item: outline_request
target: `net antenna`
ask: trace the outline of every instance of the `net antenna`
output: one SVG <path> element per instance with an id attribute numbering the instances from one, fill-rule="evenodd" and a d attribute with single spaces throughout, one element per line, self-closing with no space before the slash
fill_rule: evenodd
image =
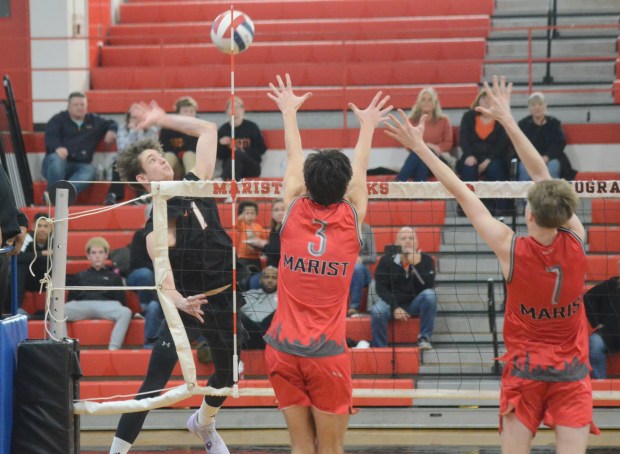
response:
<path id="1" fill-rule="evenodd" d="M 439 306 L 438 322 L 442 318 L 444 343 L 450 343 L 452 363 L 438 355 L 439 348 L 433 339 L 435 350 L 421 352 L 412 346 L 381 349 L 351 350 L 353 377 L 369 373 L 369 368 L 384 367 L 381 378 L 354 379 L 353 398 L 384 399 L 398 399 L 399 405 L 411 406 L 416 399 L 418 405 L 432 405 L 439 401 L 444 405 L 498 405 L 499 383 L 494 357 L 503 350 L 503 345 L 495 352 L 490 344 L 485 351 L 477 345 L 479 336 L 501 336 L 500 328 L 503 317 L 501 309 L 497 315 L 498 333 L 486 322 L 487 305 L 493 298 L 487 294 L 487 276 L 498 275 L 499 266 L 492 252 L 486 250 L 466 219 L 456 216 L 455 200 L 440 183 L 416 183 L 368 182 L 370 200 L 367 222 L 372 225 L 379 221 L 380 227 L 374 227 L 376 236 L 382 231 L 384 243 L 391 241 L 401 225 L 421 225 L 423 218 L 429 218 L 431 227 L 418 228 L 418 236 L 435 241 L 442 235 L 444 242 L 451 232 L 468 231 L 461 237 L 470 247 L 469 258 L 474 257 L 472 293 L 458 292 L 458 279 L 463 267 L 461 263 L 438 267 L 441 278 L 437 283 Z M 282 181 L 201 182 L 171 181 L 152 184 L 154 215 L 156 288 L 178 352 L 184 384 L 167 390 L 163 395 L 136 401 L 129 395 L 125 401 L 99 402 L 95 399 L 75 402 L 74 409 L 77 414 L 110 414 L 135 412 L 167 406 L 195 395 L 273 396 L 273 390 L 266 385 L 259 387 L 243 381 L 233 388 L 215 389 L 198 385 L 197 371 L 185 328 L 173 303 L 161 289 L 166 273 L 171 272 L 168 256 L 167 200 L 173 197 L 208 198 L 225 199 L 231 196 L 268 201 L 282 196 Z M 473 182 L 468 185 L 482 199 L 507 198 L 521 202 L 532 182 Z M 573 186 L 582 199 L 581 215 L 592 199 L 619 199 L 620 181 L 574 181 Z M 475 327 L 473 320 L 463 320 L 460 314 L 447 322 L 451 308 L 453 313 L 469 305 L 477 305 L 479 314 L 485 315 Z M 595 400 L 620 401 L 620 393 L 601 382 L 593 394 Z M 461 349 L 461 338 L 471 336 L 470 350 Z M 434 254 L 442 260 L 446 252 L 428 248 L 427 252 Z M 447 380 L 434 382 L 430 377 L 432 373 Z M 376 212 L 377 205 L 386 207 L 384 212 Z M 220 208 L 229 210 L 230 204 L 220 204 Z M 388 215 L 394 224 L 386 224 Z M 392 378 L 393 366 L 397 377 Z M 391 362 L 395 353 L 395 367 Z M 108 396 L 109 401 L 119 396 Z M 453 265 L 455 270 L 445 270 Z"/>

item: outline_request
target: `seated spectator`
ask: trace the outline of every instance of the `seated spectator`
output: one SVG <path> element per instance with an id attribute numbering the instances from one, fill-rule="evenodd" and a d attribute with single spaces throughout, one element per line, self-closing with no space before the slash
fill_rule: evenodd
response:
<path id="1" fill-rule="evenodd" d="M 494 119 L 476 111 L 476 107 L 480 106 L 484 108 L 488 107 L 488 101 L 485 91 L 481 90 L 467 112 L 463 115 L 460 127 L 460 146 L 463 153 L 457 164 L 457 170 L 463 181 L 477 181 L 482 178 L 488 181 L 504 181 L 508 179 L 509 162 L 512 155 L 512 148 L 508 137 L 503 127 Z M 509 202 L 504 199 L 494 200 L 489 199 L 489 209 L 492 214 L 502 214 L 509 209 Z"/>
<path id="2" fill-rule="evenodd" d="M 592 370 L 591 375 L 593 379 L 603 379 L 607 377 L 607 354 L 620 352 L 620 277 L 615 276 L 591 288 L 584 296 L 584 303 L 588 320 L 594 330 L 590 336 L 590 362 Z M 620 276 L 620 260 L 618 260 L 618 273 Z"/>
<path id="3" fill-rule="evenodd" d="M 271 266 L 268 266 L 263 269 L 260 279 L 260 288 L 248 291 L 244 293 L 246 304 L 241 308 L 240 315 L 243 325 L 249 333 L 249 339 L 243 347 L 247 349 L 265 349 L 265 343 L 263 336 L 269 328 L 272 319 L 277 306 L 277 289 L 278 269 Z"/>
<path id="4" fill-rule="evenodd" d="M 45 134 L 46 154 L 42 167 L 42 174 L 47 180 L 48 188 L 60 180 L 72 181 L 78 193 L 86 189 L 91 184 L 82 182 L 95 180 L 95 169 L 92 164 L 94 152 L 99 141 L 103 139 L 105 143 L 110 144 L 115 142 L 117 126 L 116 122 L 88 112 L 86 96 L 80 92 L 74 92 L 69 95 L 67 110 L 54 115 L 46 125 Z"/>
<path id="5" fill-rule="evenodd" d="M 413 124 L 417 126 L 422 115 L 427 115 L 424 133 L 424 140 L 429 148 L 441 158 L 453 167 L 455 159 L 450 153 L 453 147 L 453 134 L 451 125 L 447 116 L 443 115 L 436 90 L 431 86 L 422 90 L 419 94 L 416 103 L 413 107 L 410 115 L 410 119 Z M 406 150 L 410 153 L 395 179 L 397 181 L 426 181 L 430 174 L 429 169 L 416 154 L 410 150 Z"/>
<path id="6" fill-rule="evenodd" d="M 371 281 L 371 274 L 369 266 L 373 264 L 377 261 L 377 256 L 374 235 L 371 226 L 365 223 L 362 226 L 362 237 L 363 243 L 353 272 L 350 289 L 350 296 L 349 307 L 347 315 L 352 316 L 359 315 L 363 289 L 369 285 Z"/>
<path id="7" fill-rule="evenodd" d="M 136 129 L 137 123 L 136 117 L 127 112 L 125 116 L 125 123 L 119 127 L 116 140 L 117 149 L 120 154 L 128 146 L 136 141 L 149 138 L 153 139 L 157 139 L 158 135 L 158 131 L 157 127 L 153 126 L 146 129 Z M 120 183 L 121 179 L 114 165 L 112 171 L 112 182 L 103 205 L 111 205 L 123 200 L 125 192 L 125 185 Z"/>
<path id="8" fill-rule="evenodd" d="M 155 286 L 155 280 L 153 263 L 147 251 L 145 229 L 140 229 L 134 234 L 130 248 L 130 270 L 127 276 L 126 281 L 127 285 L 132 287 L 145 286 Z M 161 325 L 165 317 L 155 290 L 138 290 L 137 292 L 140 304 L 145 321 L 144 328 L 144 348 L 152 348 L 158 336 Z"/>
<path id="9" fill-rule="evenodd" d="M 244 118 L 245 112 L 243 101 L 239 97 L 235 97 L 234 114 L 235 142 L 235 180 L 260 176 L 262 156 L 267 150 L 262 134 L 257 124 Z M 222 178 L 229 181 L 232 177 L 232 161 L 231 157 L 232 145 L 231 147 L 232 139 L 230 120 L 219 127 L 218 132 L 219 143 L 218 146 L 218 159 L 222 159 Z M 231 117 L 231 101 L 228 100 L 226 106 L 227 115 Z"/>
<path id="10" fill-rule="evenodd" d="M 18 273 L 18 304 L 21 309 L 23 304 L 25 291 L 39 292 L 41 288 L 40 282 L 48 271 L 48 259 L 50 259 L 52 252 L 50 241 L 53 230 L 53 224 L 47 218 L 47 213 L 41 212 L 34 215 L 34 232 L 29 232 L 22 248 L 22 253 L 17 257 Z"/>
<path id="11" fill-rule="evenodd" d="M 530 115 L 519 121 L 518 125 L 541 155 L 547 166 L 552 178 L 563 178 L 567 180 L 573 180 L 576 174 L 564 152 L 566 144 L 566 138 L 560 121 L 554 117 L 547 115 L 547 104 L 543 92 L 533 92 L 528 99 L 528 104 Z M 522 162 L 518 164 L 518 181 L 530 181 L 531 179 Z"/>
<path id="12" fill-rule="evenodd" d="M 267 233 L 261 225 L 256 221 L 258 214 L 258 204 L 253 201 L 242 201 L 238 207 L 237 242 L 237 248 L 238 262 L 247 268 L 249 272 L 260 272 L 262 265 L 260 258 L 262 249 L 267 243 Z"/>
<path id="13" fill-rule="evenodd" d="M 276 199 L 272 201 L 271 213 L 270 230 L 268 239 L 262 248 L 263 254 L 266 258 L 266 266 L 271 266 L 278 269 L 280 260 L 280 231 L 285 214 L 284 204 L 282 199 Z M 258 289 L 261 273 L 255 273 L 251 275 L 248 285 L 248 289 Z M 245 240 L 250 244 L 258 247 L 265 241 L 253 239 L 252 241 Z"/>
<path id="14" fill-rule="evenodd" d="M 109 350 L 116 350 L 121 348 L 132 317 L 132 312 L 128 307 L 124 306 L 125 296 L 123 291 L 115 290 L 74 290 L 69 292 L 68 302 L 64 305 L 64 313 L 69 322 L 73 321 L 93 319 L 104 319 L 114 321 L 114 325 L 109 342 Z M 77 274 L 67 276 L 67 286 L 124 286 L 121 277 L 115 270 L 105 264 L 110 250 L 109 244 L 103 237 L 93 237 L 86 244 L 86 255 L 92 267 Z"/>
<path id="15" fill-rule="evenodd" d="M 159 139 L 165 152 L 165 157 L 172 167 L 174 172 L 174 179 L 180 179 L 195 166 L 196 156 L 197 137 L 191 136 L 178 131 L 165 128 L 161 128 L 159 135 Z M 176 100 L 174 105 L 175 113 L 182 116 L 196 117 L 198 109 L 198 104 L 191 96 L 185 96 Z"/>
<path id="16" fill-rule="evenodd" d="M 375 273 L 376 291 L 379 298 L 373 305 L 371 309 L 371 325 L 372 337 L 371 346 L 376 347 L 386 347 L 388 343 L 388 321 L 393 318 L 396 322 L 408 320 L 411 316 L 420 317 L 420 333 L 418 337 L 418 347 L 423 350 L 432 349 L 431 340 L 437 308 L 437 297 L 434 289 L 435 273 L 435 264 L 433 258 L 419 250 L 417 236 L 414 229 L 410 227 L 403 227 L 396 236 L 396 253 L 386 254 L 380 259 Z"/>

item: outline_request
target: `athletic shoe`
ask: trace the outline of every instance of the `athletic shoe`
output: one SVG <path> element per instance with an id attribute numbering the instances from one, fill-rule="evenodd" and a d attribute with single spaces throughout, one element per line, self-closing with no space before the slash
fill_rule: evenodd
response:
<path id="1" fill-rule="evenodd" d="M 368 341 L 364 340 L 360 340 L 356 345 L 356 346 L 352 348 L 359 349 L 366 349 L 370 347 L 370 343 Z"/>
<path id="2" fill-rule="evenodd" d="M 215 421 L 207 425 L 200 425 L 198 422 L 198 410 L 195 413 L 191 415 L 187 423 L 188 430 L 201 439 L 204 443 L 207 454 L 230 454 L 230 453 L 224 442 L 215 429 Z"/>
<path id="3" fill-rule="evenodd" d="M 107 206 L 116 204 L 117 200 L 117 198 L 116 194 L 112 193 L 108 193 L 103 203 L 103 204 Z"/>
<path id="4" fill-rule="evenodd" d="M 430 350 L 433 348 L 431 343 L 430 342 L 430 341 L 425 338 L 420 338 L 417 343 L 419 350 Z"/>

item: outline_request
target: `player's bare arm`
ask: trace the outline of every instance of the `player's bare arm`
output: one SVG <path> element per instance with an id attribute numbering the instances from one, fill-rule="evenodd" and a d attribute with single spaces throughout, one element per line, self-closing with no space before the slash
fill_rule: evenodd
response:
<path id="1" fill-rule="evenodd" d="M 367 108 L 361 111 L 354 103 L 349 103 L 349 107 L 354 113 L 360 124 L 360 128 L 358 140 L 355 149 L 355 153 L 352 163 L 353 174 L 345 196 L 354 206 L 358 214 L 360 228 L 366 213 L 368 197 L 366 183 L 366 175 L 374 131 L 376 127 L 387 120 L 387 116 L 392 109 L 391 105 L 384 107 L 391 97 L 385 95 L 380 91 L 375 96 Z"/>
<path id="2" fill-rule="evenodd" d="M 300 134 L 297 121 L 297 112 L 306 100 L 313 95 L 309 92 L 299 96 L 294 94 L 291 79 L 288 73 L 285 75 L 286 85 L 279 74 L 277 77 L 277 87 L 272 83 L 269 84 L 271 91 L 267 93 L 267 96 L 274 101 L 282 113 L 285 133 L 285 142 L 287 153 L 287 164 L 283 180 L 284 192 L 284 204 L 287 209 L 294 198 L 305 193 L 305 186 L 303 176 L 303 151 Z"/>
<path id="3" fill-rule="evenodd" d="M 494 218 L 476 195 L 471 191 L 467 187 L 449 167 L 439 159 L 435 153 L 426 145 L 423 139 L 424 127 L 427 116 L 423 115 L 417 127 L 413 126 L 403 111 L 399 109 L 400 121 L 395 115 L 389 114 L 390 122 L 386 123 L 387 127 L 386 134 L 395 139 L 404 146 L 417 154 L 441 183 L 453 194 L 478 233 L 498 257 L 505 276 L 509 273 L 511 244 L 514 233 L 509 227 Z"/>
<path id="4" fill-rule="evenodd" d="M 175 130 L 191 136 L 198 137 L 196 152 L 196 163 L 194 169 L 191 169 L 199 179 L 211 179 L 215 168 L 217 149 L 217 126 L 211 122 L 197 118 L 173 114 L 168 114 L 154 102 L 149 103 L 151 104 L 141 103 L 134 104 L 131 108 L 132 115 L 136 116 L 138 121 L 137 129 L 146 129 L 153 126 Z"/>
<path id="5" fill-rule="evenodd" d="M 506 131 L 518 155 L 528 172 L 534 182 L 543 181 L 552 179 L 545 162 L 533 145 L 521 130 L 511 113 L 510 102 L 512 87 L 511 83 L 507 84 L 505 76 L 498 77 L 493 75 L 492 87 L 485 80 L 484 88 L 491 105 L 487 108 L 477 107 L 476 110 L 489 116 L 500 122 Z M 577 216 L 573 215 L 565 225 L 565 227 L 573 231 L 581 238 L 585 238 L 585 230 L 581 222 Z"/>
<path id="6" fill-rule="evenodd" d="M 186 298 L 177 291 L 176 288 L 172 271 L 168 271 L 162 283 L 162 291 L 166 293 L 178 309 L 195 317 L 202 323 L 204 323 L 203 317 L 204 313 L 201 308 L 201 305 L 208 303 L 205 295 L 203 294 L 194 295 Z M 155 256 L 154 231 L 146 235 L 147 250 L 151 259 L 154 260 Z"/>

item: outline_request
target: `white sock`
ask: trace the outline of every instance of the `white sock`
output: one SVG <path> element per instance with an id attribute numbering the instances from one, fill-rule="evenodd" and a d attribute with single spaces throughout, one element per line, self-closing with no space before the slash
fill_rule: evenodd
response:
<path id="1" fill-rule="evenodd" d="M 215 407 L 209 406 L 203 399 L 201 406 L 198 411 L 198 423 L 201 425 L 207 425 L 211 424 L 214 420 L 216 415 L 219 411 L 220 407 Z"/>
<path id="2" fill-rule="evenodd" d="M 128 454 L 132 444 L 125 441 L 119 438 L 115 437 L 114 437 L 110 450 L 110 454 Z"/>

